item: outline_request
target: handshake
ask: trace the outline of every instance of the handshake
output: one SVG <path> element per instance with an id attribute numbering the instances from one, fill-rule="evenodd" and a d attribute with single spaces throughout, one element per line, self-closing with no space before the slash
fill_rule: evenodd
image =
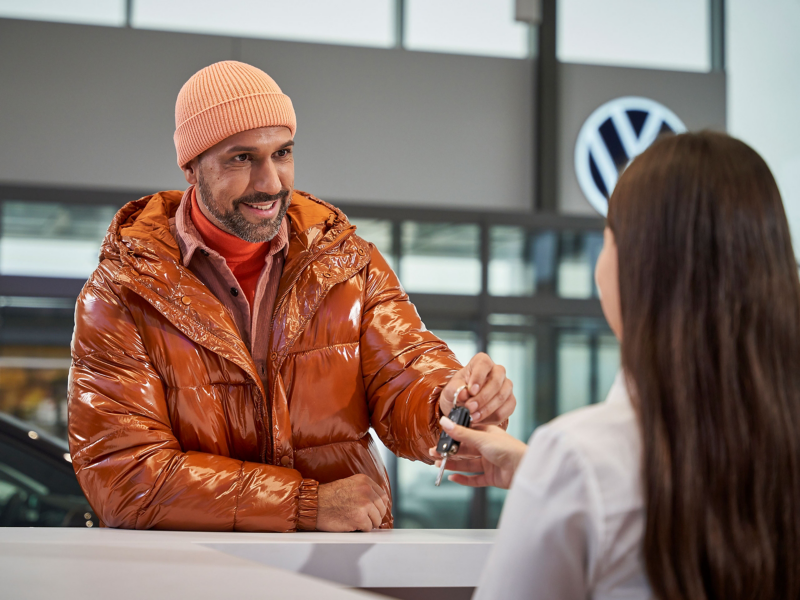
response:
<path id="1" fill-rule="evenodd" d="M 462 442 L 459 452 L 447 465 L 449 469 L 460 473 L 449 476 L 450 480 L 460 484 L 475 487 L 490 485 L 507 488 L 526 447 L 524 443 L 507 434 L 500 425 L 510 417 L 516 406 L 512 382 L 507 378 L 503 367 L 494 363 L 486 354 L 480 353 L 452 377 L 440 394 L 439 409 L 442 415 L 448 415 L 456 404 L 464 406 L 470 411 L 473 429 L 458 426 L 445 416 L 441 417 L 439 422 L 443 430 L 455 440 Z M 390 505 L 389 498 L 384 489 L 366 475 L 360 474 L 318 486 L 318 501 L 317 529 L 322 531 L 341 532 L 358 530 L 367 531 L 379 527 Z M 429 452 L 433 458 L 440 457 L 434 447 Z M 478 474 L 464 476 L 465 472 Z"/>

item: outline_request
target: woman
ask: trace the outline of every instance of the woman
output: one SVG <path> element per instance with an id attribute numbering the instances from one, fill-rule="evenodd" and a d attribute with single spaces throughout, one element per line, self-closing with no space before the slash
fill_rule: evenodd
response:
<path id="1" fill-rule="evenodd" d="M 633 162 L 621 177 L 610 200 L 604 244 L 595 273 L 604 314 L 621 344 L 622 370 L 604 403 L 569 413 L 536 430 L 528 447 L 494 426 L 484 431 L 460 429 L 444 418 L 443 427 L 464 444 L 462 452 L 480 454 L 480 459 L 448 462 L 453 469 L 479 475 L 453 474 L 450 479 L 464 485 L 511 487 L 501 519 L 497 540 L 475 598 L 566 598 L 800 599 L 800 282 L 780 195 L 766 163 L 744 143 L 720 134 L 700 133 L 662 138 Z"/>

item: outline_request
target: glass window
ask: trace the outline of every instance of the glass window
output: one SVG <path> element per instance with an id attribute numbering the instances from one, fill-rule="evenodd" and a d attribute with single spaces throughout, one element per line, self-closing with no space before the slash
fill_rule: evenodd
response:
<path id="1" fill-rule="evenodd" d="M 620 346 L 618 341 L 613 334 L 599 335 L 598 346 L 598 401 L 604 400 L 608 393 L 620 368 Z"/>
<path id="2" fill-rule="evenodd" d="M 530 54 L 528 25 L 515 21 L 515 0 L 406 0 L 405 19 L 404 47 L 410 50 L 482 55 L 515 58 L 527 58 Z"/>
<path id="3" fill-rule="evenodd" d="M 525 326 L 532 327 L 535 323 L 534 317 L 530 315 L 525 315 L 501 313 L 493 313 L 488 316 L 488 321 L 490 325 L 503 326 Z"/>
<path id="4" fill-rule="evenodd" d="M 468 524 L 471 489 L 447 481 L 446 476 L 438 488 L 434 484 L 438 471 L 436 467 L 421 462 L 398 459 L 398 477 L 397 504 L 395 512 L 398 528 L 466 528 Z M 474 332 L 436 330 L 432 332 L 445 341 L 464 365 L 477 351 L 477 338 Z"/>
<path id="5" fill-rule="evenodd" d="M 615 0 L 558 0 L 557 51 L 559 60 L 567 62 L 706 72 L 710 69 L 710 9 L 708 0 L 673 0 L 669 1 Z M 762 11 L 757 11 L 759 20 Z"/>
<path id="6" fill-rule="evenodd" d="M 506 368 L 506 375 L 514 383 L 514 393 L 517 400 L 517 407 L 509 422 L 508 432 L 519 440 L 527 441 L 534 428 L 535 403 L 534 399 L 535 387 L 535 366 L 536 356 L 535 337 L 529 333 L 491 332 L 489 338 L 488 353 L 494 362 Z"/>
<path id="7" fill-rule="evenodd" d="M 505 366 L 507 377 L 514 383 L 514 393 L 517 400 L 517 408 L 509 421 L 508 432 L 519 440 L 527 441 L 534 428 L 535 400 L 535 369 L 536 353 L 535 336 L 527 333 L 493 332 L 489 335 L 488 353 L 495 363 Z M 495 528 L 508 491 L 490 487 L 487 491 L 488 508 L 487 527 Z"/>
<path id="8" fill-rule="evenodd" d="M 394 512 L 398 528 L 453 529 L 467 528 L 469 521 L 469 510 L 472 493 L 471 489 L 448 481 L 446 473 L 439 488 L 434 485 L 438 470 L 435 466 L 416 461 L 398 459 L 398 490 L 396 507 Z"/>
<path id="9" fill-rule="evenodd" d="M 517 296 L 532 295 L 536 290 L 536 275 L 535 262 L 531 260 L 532 250 L 529 246 L 529 239 L 528 232 L 523 228 L 512 226 L 494 226 L 490 231 L 489 293 L 498 296 Z"/>
<path id="10" fill-rule="evenodd" d="M 0 359 L 0 411 L 33 424 L 57 437 L 66 439 L 67 413 L 67 394 L 69 367 L 71 362 L 68 348 L 25 348 L 3 347 Z"/>
<path id="11" fill-rule="evenodd" d="M 87 526 L 94 523 L 94 517 L 69 464 L 59 465 L 25 447 L 18 442 L 0 434 L 0 527 L 28 527 Z"/>
<path id="12" fill-rule="evenodd" d="M 354 218 L 349 222 L 357 227 L 356 233 L 365 240 L 374 244 L 393 269 L 396 270 L 396 258 L 393 254 L 392 233 L 392 222 L 387 220 Z"/>
<path id="13" fill-rule="evenodd" d="M 557 367 L 557 413 L 561 414 L 587 405 L 605 400 L 620 367 L 620 350 L 618 341 L 612 333 L 597 329 L 601 326 L 599 321 L 591 320 L 578 327 L 560 330 L 558 334 L 556 363 Z"/>
<path id="14" fill-rule="evenodd" d="M 486 528 L 496 528 L 498 524 L 499 520 L 505 500 L 508 494 L 508 490 L 492 487 L 486 488 L 488 504 L 487 509 L 487 515 Z"/>
<path id="15" fill-rule="evenodd" d="M 294 0 L 290 2 L 275 0 L 240 0 L 234 4 L 212 0 L 135 0 L 132 18 L 133 27 L 141 28 L 298 41 L 380 47 L 391 47 L 395 45 L 395 4 L 393 0 Z"/>
<path id="16" fill-rule="evenodd" d="M 796 0 L 780 0 L 764 3 L 747 0 L 726 0 L 726 23 L 727 123 L 729 133 L 745 141 L 761 154 L 770 167 L 779 186 L 793 237 L 795 255 L 800 258 L 800 138 L 800 112 L 797 108 L 797 101 L 800 96 L 800 78 L 797 73 L 800 62 L 800 3 Z"/>
<path id="17" fill-rule="evenodd" d="M 445 342 L 462 365 L 466 365 L 474 356 L 478 352 L 477 337 L 474 331 L 450 330 L 445 330 L 435 329 L 430 331 Z"/>
<path id="18" fill-rule="evenodd" d="M 588 267 L 593 271 L 594 263 L 591 252 L 586 254 L 583 247 L 593 250 L 595 232 L 583 233 L 569 233 L 559 242 L 560 236 L 554 231 L 529 231 L 520 226 L 491 226 L 490 234 L 489 293 L 496 296 L 523 296 L 536 294 L 540 288 L 553 289 L 557 271 L 563 283 L 559 288 L 560 294 L 569 297 L 589 297 L 592 292 L 592 281 L 584 276 Z M 602 248 L 602 235 L 599 242 Z M 558 272 L 556 265 L 559 257 Z M 591 265 L 585 264 L 588 260 Z M 588 235 L 587 240 L 582 239 Z"/>
<path id="19" fill-rule="evenodd" d="M 0 275 L 11 275 L 72 278 L 87 278 L 97 266 L 100 246 L 108 227 L 117 211 L 111 206 L 74 205 L 6 200 L 2 205 L 2 227 L 0 237 Z"/>
<path id="20" fill-rule="evenodd" d="M 119 27 L 125 25 L 126 19 L 126 0 L 0 0 L 0 17 L 96 25 L 115 26 Z"/>
<path id="21" fill-rule="evenodd" d="M 558 295 L 567 298 L 589 298 L 597 296 L 596 288 L 594 280 L 594 269 L 603 244 L 603 233 L 598 231 L 591 232 L 562 232 L 560 236 L 560 247 L 558 267 Z"/>
<path id="22" fill-rule="evenodd" d="M 9 297 L 4 296 L 0 298 L 0 413 L 4 413 L 30 423 L 58 438 L 66 439 L 67 427 L 67 394 L 69 369 L 71 362 L 69 345 L 74 325 L 74 299 Z"/>
<path id="23" fill-rule="evenodd" d="M 558 338 L 557 357 L 557 401 L 558 413 L 562 414 L 591 403 L 591 357 L 590 336 L 586 333 L 561 333 Z"/>
<path id="24" fill-rule="evenodd" d="M 8 357 L 41 357 L 70 358 L 69 349 L 74 327 L 74 318 L 75 298 L 34 298 L 1 296 L 0 301 L 0 355 Z"/>
<path id="25" fill-rule="evenodd" d="M 475 224 L 462 224 L 403 222 L 401 235 L 402 247 L 399 274 L 400 279 L 405 289 L 410 292 L 477 295 L 481 291 L 481 276 L 479 226 Z"/>

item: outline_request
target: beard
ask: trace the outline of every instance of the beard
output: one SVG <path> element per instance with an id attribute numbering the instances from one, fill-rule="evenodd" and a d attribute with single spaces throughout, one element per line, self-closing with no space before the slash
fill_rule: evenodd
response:
<path id="1" fill-rule="evenodd" d="M 290 195 L 289 190 L 285 189 L 276 194 L 268 194 L 259 192 L 238 198 L 233 201 L 230 211 L 223 211 L 215 200 L 213 194 L 202 176 L 198 172 L 198 188 L 200 192 L 199 199 L 207 209 L 227 231 L 245 241 L 252 243 L 270 242 L 277 234 L 290 204 Z M 240 204 L 256 204 L 269 203 L 280 200 L 280 208 L 275 217 L 258 222 L 252 222 L 247 219 L 238 208 Z"/>

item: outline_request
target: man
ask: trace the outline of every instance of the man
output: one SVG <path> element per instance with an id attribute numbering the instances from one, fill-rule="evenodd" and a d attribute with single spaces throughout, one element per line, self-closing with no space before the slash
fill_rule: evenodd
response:
<path id="1" fill-rule="evenodd" d="M 351 531 L 393 526 L 387 474 L 369 432 L 370 425 L 398 456 L 431 462 L 428 452 L 440 433 L 438 418 L 451 410 L 457 390 L 477 422 L 500 423 L 511 414 L 516 403 L 504 370 L 481 353 L 463 369 L 446 346 L 424 327 L 395 276 L 375 247 L 359 238 L 341 211 L 294 188 L 293 141 L 296 125 L 292 103 L 269 76 L 252 66 L 228 60 L 202 69 L 183 86 L 177 99 L 175 142 L 179 163 L 190 186 L 185 192 L 162 192 L 128 204 L 117 213 L 103 244 L 100 264 L 78 298 L 70 377 L 69 436 L 73 463 L 84 492 L 101 520 L 110 527 L 256 531 Z"/>

